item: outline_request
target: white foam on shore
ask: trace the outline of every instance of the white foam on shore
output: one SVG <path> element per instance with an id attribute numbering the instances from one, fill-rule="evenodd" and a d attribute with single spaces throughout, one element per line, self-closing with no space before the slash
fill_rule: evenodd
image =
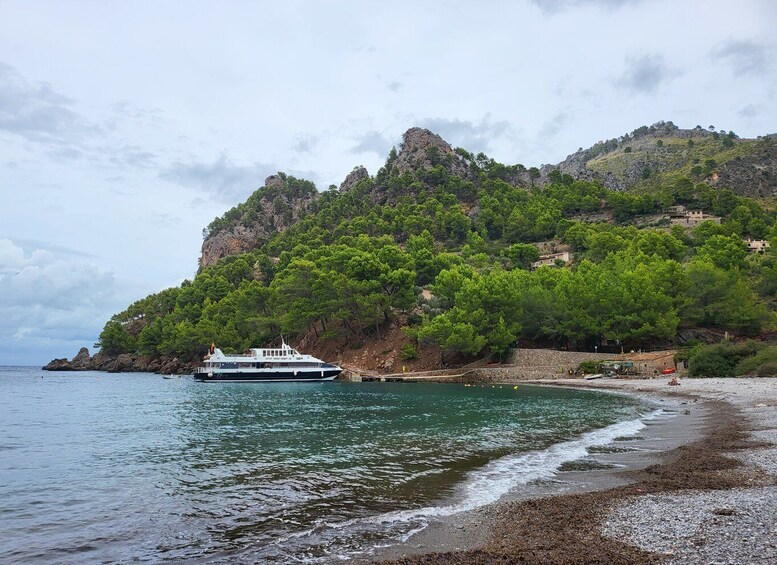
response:
<path id="1" fill-rule="evenodd" d="M 461 487 L 462 491 L 457 502 L 452 504 L 391 512 L 372 517 L 369 521 L 382 524 L 436 517 L 443 517 L 475 509 L 496 502 L 514 488 L 539 480 L 552 478 L 564 463 L 571 462 L 587 456 L 590 448 L 608 445 L 618 437 L 633 437 L 646 427 L 644 422 L 658 418 L 665 413 L 661 408 L 637 419 L 616 423 L 604 428 L 589 432 L 576 439 L 556 444 L 539 451 L 509 455 L 493 461 L 483 467 L 471 472 Z"/>
<path id="2" fill-rule="evenodd" d="M 611 444 L 617 438 L 635 436 L 646 427 L 645 422 L 669 416 L 663 409 L 657 409 L 636 419 L 616 423 L 601 429 L 590 431 L 575 439 L 552 445 L 543 450 L 507 455 L 469 473 L 455 496 L 456 502 L 449 504 L 389 512 L 366 518 L 362 517 L 335 523 L 324 520 L 309 530 L 289 534 L 277 540 L 278 545 L 291 539 L 304 538 L 326 530 L 343 531 L 354 530 L 391 529 L 397 527 L 401 530 L 394 533 L 394 539 L 403 542 L 427 527 L 430 519 L 445 517 L 479 508 L 496 502 L 515 488 L 537 481 L 554 477 L 563 464 L 587 457 L 590 448 Z M 353 557 L 355 552 L 335 552 L 328 556 L 339 559 Z M 300 559 L 301 562 L 315 563 L 319 560 L 315 559 Z M 408 531 L 404 526 L 412 525 Z M 377 548 L 373 546 L 367 553 Z"/>

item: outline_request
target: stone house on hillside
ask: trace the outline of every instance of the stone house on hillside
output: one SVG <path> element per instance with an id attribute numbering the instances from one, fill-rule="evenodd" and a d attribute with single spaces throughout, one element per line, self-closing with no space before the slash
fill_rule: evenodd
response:
<path id="1" fill-rule="evenodd" d="M 538 261 L 534 262 L 532 265 L 533 268 L 537 268 L 541 266 L 553 266 L 557 260 L 561 260 L 565 263 L 569 263 L 570 259 L 570 254 L 567 250 L 563 252 L 555 253 L 540 256 Z"/>
<path id="2" fill-rule="evenodd" d="M 706 221 L 711 221 L 718 224 L 721 224 L 721 217 L 709 215 L 701 211 L 695 211 L 687 210 L 683 205 L 669 207 L 670 223 L 673 225 L 680 225 L 684 227 L 695 227 Z"/>
<path id="3" fill-rule="evenodd" d="M 753 240 L 748 238 L 746 240 L 747 248 L 750 253 L 754 253 L 763 254 L 769 249 L 770 245 L 769 241 L 763 240 Z"/>

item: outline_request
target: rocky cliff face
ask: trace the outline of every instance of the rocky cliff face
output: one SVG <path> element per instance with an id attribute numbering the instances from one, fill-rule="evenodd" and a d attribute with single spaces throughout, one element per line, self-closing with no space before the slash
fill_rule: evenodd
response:
<path id="1" fill-rule="evenodd" d="M 543 184 L 550 182 L 549 174 L 555 170 L 579 180 L 596 181 L 613 190 L 625 190 L 649 184 L 665 173 L 680 171 L 691 178 L 691 166 L 713 158 L 717 163 L 716 174 L 697 179 L 718 187 L 727 188 L 743 196 L 771 196 L 777 194 L 777 140 L 772 136 L 756 139 L 736 139 L 724 146 L 725 134 L 719 134 L 699 127 L 692 129 L 680 129 L 671 122 L 659 122 L 651 126 L 644 126 L 627 135 L 600 142 L 587 149 L 580 149 L 557 165 L 543 165 L 538 183 Z"/>
<path id="2" fill-rule="evenodd" d="M 366 168 L 360 165 L 354 168 L 346 177 L 339 187 L 339 191 L 343 193 L 349 192 L 351 190 L 361 181 L 369 177 L 369 174 Z"/>
<path id="3" fill-rule="evenodd" d="M 214 264 L 224 257 L 229 255 L 248 252 L 261 243 L 268 240 L 275 231 L 275 226 L 271 221 L 268 225 L 245 226 L 239 225 L 217 233 L 206 238 L 203 243 L 199 263 L 201 269 Z"/>
<path id="4" fill-rule="evenodd" d="M 724 163 L 719 167 L 717 176 L 708 181 L 714 186 L 731 188 L 738 194 L 750 197 L 772 197 L 777 196 L 777 139 L 771 138 L 765 138 L 759 141 L 758 145 L 751 154 L 743 157 L 738 157 Z"/>
<path id="5" fill-rule="evenodd" d="M 437 165 L 441 165 L 447 169 L 450 174 L 467 178 L 470 173 L 469 168 L 465 160 L 455 152 L 451 146 L 438 135 L 429 130 L 415 127 L 406 131 L 396 159 L 391 164 L 391 175 L 401 175 L 407 172 L 414 173 L 420 171 L 428 171 Z"/>
<path id="6" fill-rule="evenodd" d="M 394 180 L 408 173 L 414 181 L 429 185 L 435 184 L 441 175 L 450 175 L 472 180 L 474 175 L 466 158 L 459 154 L 445 141 L 438 135 L 428 130 L 416 127 L 406 131 L 398 151 L 392 149 L 385 166 L 381 168 L 375 178 L 375 185 L 370 195 L 373 203 L 382 205 L 395 202 L 403 196 L 409 196 L 418 191 L 416 187 L 404 182 L 395 183 Z M 440 167 L 445 170 L 440 172 Z"/>
<path id="7" fill-rule="evenodd" d="M 247 202 L 229 211 L 225 216 L 231 216 L 229 224 L 208 234 L 203 241 L 199 263 L 200 269 L 214 264 L 222 258 L 234 254 L 248 252 L 270 239 L 273 235 L 282 232 L 295 223 L 308 212 L 310 206 L 320 194 L 314 189 L 301 189 L 290 186 L 290 180 L 283 174 L 269 176 L 265 181 L 265 186 L 254 193 Z"/>

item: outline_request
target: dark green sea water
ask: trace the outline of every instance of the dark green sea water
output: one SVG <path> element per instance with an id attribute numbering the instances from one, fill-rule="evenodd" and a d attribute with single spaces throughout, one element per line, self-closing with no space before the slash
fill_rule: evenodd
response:
<path id="1" fill-rule="evenodd" d="M 593 392 L 531 387 L 466 387 L 462 385 L 353 383 L 196 383 L 188 377 L 170 381 L 152 374 L 48 373 L 36 369 L 1 367 L 0 382 L 0 563 L 158 562 L 166 560 L 206 562 L 314 562 L 343 556 L 368 555 L 373 547 L 406 537 L 433 518 L 484 505 L 527 482 L 550 478 L 561 465 L 585 456 L 588 449 L 640 430 L 640 417 L 653 409 L 626 397 Z"/>

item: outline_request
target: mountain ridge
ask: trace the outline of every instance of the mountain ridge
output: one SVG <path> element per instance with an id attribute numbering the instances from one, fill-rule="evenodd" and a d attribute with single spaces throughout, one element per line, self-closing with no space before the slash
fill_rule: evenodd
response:
<path id="1" fill-rule="evenodd" d="M 404 133 L 399 148 L 391 150 L 383 167 L 372 178 L 363 166 L 357 165 L 345 178 L 337 189 L 341 193 L 349 192 L 365 178 L 375 181 L 368 197 L 376 204 L 384 204 L 401 197 L 415 186 L 412 182 L 405 183 L 402 191 L 392 191 L 390 181 L 410 174 L 431 177 L 442 168 L 448 174 L 472 183 L 482 167 L 499 166 L 498 176 L 512 185 L 523 188 L 547 185 L 568 174 L 572 179 L 600 183 L 606 188 L 622 191 L 654 189 L 664 183 L 674 183 L 685 174 L 714 188 L 727 188 L 736 194 L 753 197 L 777 197 L 777 134 L 770 134 L 753 139 L 740 139 L 735 134 L 700 128 L 682 129 L 669 120 L 648 126 L 643 126 L 620 137 L 598 142 L 586 149 L 579 149 L 559 163 L 527 168 L 523 165 L 499 165 L 483 154 L 474 155 L 461 148 L 455 148 L 436 133 L 420 127 L 412 127 Z M 288 182 L 307 182 L 279 173 L 267 178 L 264 185 L 249 198 L 262 203 L 253 224 L 239 223 L 227 233 L 212 230 L 204 237 L 199 265 L 202 269 L 229 255 L 246 252 L 268 241 L 274 234 L 282 232 L 306 215 L 319 192 L 286 194 Z M 278 189 L 270 196 L 258 194 L 271 188 Z M 286 195 L 286 203 L 278 209 L 279 199 Z M 224 217 L 234 212 L 234 207 Z"/>
<path id="2" fill-rule="evenodd" d="M 194 279 L 139 300 L 107 321 L 90 366 L 124 371 L 143 370 L 177 371 L 195 364 L 213 341 L 226 351 L 240 351 L 285 336 L 320 357 L 373 370 L 433 368 L 489 354 L 500 359 L 511 344 L 602 351 L 604 347 L 661 348 L 691 341 L 718 340 L 721 335 L 766 337 L 777 328 L 777 253 L 768 250 L 766 238 L 777 248 L 777 208 L 773 196 L 744 197 L 720 185 L 728 166 L 743 183 L 762 176 L 770 188 L 774 137 L 743 141 L 730 132 L 686 132 L 667 122 L 572 154 L 582 181 L 559 166 L 530 167 L 501 164 L 481 153 L 455 148 L 429 130 L 411 127 L 374 176 L 356 166 L 339 186 L 320 193 L 312 182 L 280 173 L 267 178 L 263 187 L 205 228 L 201 265 Z M 626 190 L 609 189 L 603 180 L 631 182 L 636 170 L 640 178 Z M 640 171 L 641 160 L 650 157 L 654 170 Z M 539 254 L 558 253 L 541 262 Z M 84 364 L 87 351 L 74 364 Z"/>

